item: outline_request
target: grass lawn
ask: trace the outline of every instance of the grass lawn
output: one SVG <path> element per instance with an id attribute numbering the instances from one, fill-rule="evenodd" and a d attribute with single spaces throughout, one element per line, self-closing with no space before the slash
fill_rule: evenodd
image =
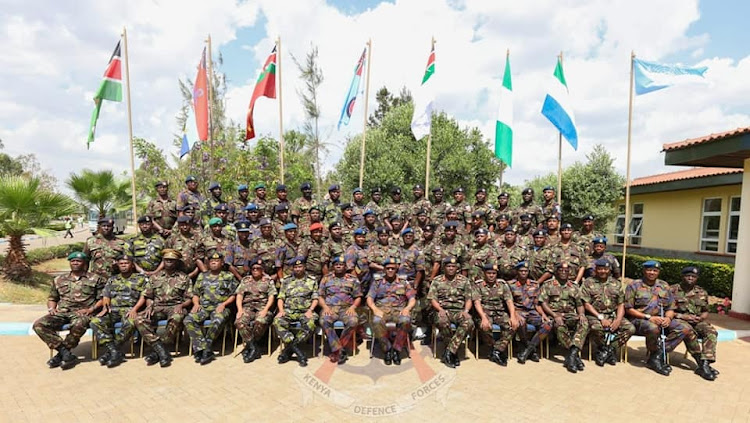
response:
<path id="1" fill-rule="evenodd" d="M 49 293 L 49 290 L 53 277 L 45 272 L 33 271 L 32 278 L 26 283 L 18 283 L 7 280 L 4 276 L 0 276 L 0 302 L 5 302 L 19 304 L 45 304 Z"/>

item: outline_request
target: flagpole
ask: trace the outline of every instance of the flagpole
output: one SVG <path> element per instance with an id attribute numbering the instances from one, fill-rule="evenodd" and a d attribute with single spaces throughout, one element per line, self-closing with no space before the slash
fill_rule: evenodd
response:
<path id="1" fill-rule="evenodd" d="M 369 96 L 370 78 L 371 56 L 372 42 L 370 38 L 367 43 L 367 61 L 366 65 L 367 69 L 364 105 L 364 120 L 360 159 L 359 188 L 363 187 L 365 153 L 365 149 L 368 121 L 368 104 Z"/>
<path id="2" fill-rule="evenodd" d="M 432 114 L 430 117 L 430 131 L 428 134 L 426 153 L 426 161 L 425 192 L 429 193 L 430 166 L 431 152 L 431 146 Z M 436 42 L 434 35 L 431 40 L 431 51 L 434 51 L 434 47 Z"/>
<path id="3" fill-rule="evenodd" d="M 498 187 L 499 189 L 498 193 L 502 193 L 503 191 L 502 187 L 503 183 L 503 179 L 504 173 L 507 167 L 507 163 L 501 160 L 500 163 L 501 163 L 499 179 L 499 183 Z M 506 68 L 509 62 L 509 49 L 510 48 L 506 49 Z M 512 149 L 511 151 L 511 161 L 512 159 Z M 504 79 L 504 74 L 503 77 Z M 496 142 L 497 144 L 497 139 Z"/>
<path id="4" fill-rule="evenodd" d="M 635 54 L 631 50 L 630 75 L 630 85 L 629 98 L 628 121 L 627 148 L 626 171 L 625 209 L 625 219 L 623 231 L 624 232 L 623 241 L 622 264 L 621 281 L 624 282 L 626 265 L 626 257 L 629 232 L 630 210 L 631 165 L 631 146 L 632 124 L 634 81 L 634 64 Z"/>
<path id="5" fill-rule="evenodd" d="M 207 78 L 208 104 L 208 140 L 210 144 L 211 153 L 210 164 L 211 164 L 210 173 L 212 180 L 215 176 L 215 149 L 212 132 L 213 128 L 212 119 L 212 100 L 213 94 L 212 85 L 213 81 L 212 62 L 212 46 L 210 33 L 208 34 L 207 43 L 207 74 L 208 72 Z"/>
<path id="6" fill-rule="evenodd" d="M 561 201 L 562 179 L 562 136 L 561 132 L 558 132 L 558 170 L 557 193 L 557 202 L 561 207 Z M 559 58 L 561 65 L 563 60 L 563 53 L 561 50 Z"/>
<path id="7" fill-rule="evenodd" d="M 129 72 L 129 63 L 127 41 L 127 35 L 126 28 L 123 27 L 122 37 L 125 62 L 125 77 L 127 96 L 128 129 L 129 137 L 130 162 L 131 174 L 131 191 L 132 209 L 133 221 L 134 227 L 137 220 L 136 197 L 135 169 L 134 160 L 133 133 L 132 124 L 131 98 Z"/>
<path id="8" fill-rule="evenodd" d="M 284 154 L 285 146 L 284 142 L 283 123 L 282 91 L 281 57 L 281 40 L 279 35 L 276 41 L 276 48 L 277 52 L 276 61 L 277 61 L 276 68 L 276 74 L 278 77 L 278 94 L 279 116 L 279 146 L 280 168 L 280 178 L 281 184 L 285 184 L 284 159 Z"/>

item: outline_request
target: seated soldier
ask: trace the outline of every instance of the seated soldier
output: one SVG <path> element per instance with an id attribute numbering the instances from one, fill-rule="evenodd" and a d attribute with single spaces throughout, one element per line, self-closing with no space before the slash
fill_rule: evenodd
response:
<path id="1" fill-rule="evenodd" d="M 325 332 L 331 352 L 329 358 L 331 362 L 342 364 L 346 362 L 347 358 L 346 348 L 350 343 L 359 323 L 359 319 L 356 311 L 361 302 L 362 294 L 360 283 L 356 277 L 346 273 L 345 259 L 343 255 L 332 257 L 331 261 L 333 272 L 328 274 L 321 279 L 318 290 L 319 296 L 319 303 L 322 309 L 320 323 Z M 340 339 L 334 328 L 334 324 L 337 320 L 345 323 Z M 352 351 L 357 347 L 351 344 Z"/>
<path id="2" fill-rule="evenodd" d="M 480 319 L 477 323 L 481 334 L 486 343 L 493 345 L 489 360 L 503 366 L 507 366 L 508 357 L 507 348 L 519 325 L 516 315 L 511 292 L 506 282 L 497 279 L 498 271 L 497 264 L 488 263 L 484 264 L 484 277 L 474 285 L 478 295 L 474 300 L 474 307 Z M 500 326 L 500 333 L 497 341 L 493 337 L 492 325 Z"/>
<path id="3" fill-rule="evenodd" d="M 313 276 L 305 274 L 305 257 L 299 256 L 289 260 L 286 265 L 291 266 L 292 274 L 282 279 L 277 301 L 278 312 L 273 322 L 274 327 L 283 345 L 283 349 L 278 358 L 279 364 L 289 362 L 292 353 L 296 355 L 298 363 L 302 367 L 307 366 L 307 357 L 299 348 L 299 344 L 306 341 L 315 329 L 315 323 L 318 318 L 315 310 L 318 304 L 318 297 L 317 282 Z M 296 335 L 290 330 L 290 326 L 299 322 L 299 328 Z"/>
<path id="4" fill-rule="evenodd" d="M 556 271 L 554 279 L 549 280 L 543 285 L 539 298 L 542 308 L 547 315 L 551 316 L 557 339 L 563 347 L 569 350 L 569 354 L 565 358 L 564 367 L 572 373 L 584 370 L 584 365 L 579 354 L 587 335 L 589 326 L 581 300 L 578 285 L 571 279 L 568 262 L 555 264 Z"/>
<path id="5" fill-rule="evenodd" d="M 250 274 L 244 277 L 237 288 L 236 293 L 237 316 L 235 325 L 245 344 L 242 354 L 244 363 L 249 363 L 261 357 L 261 353 L 256 342 L 263 336 L 273 318 L 272 309 L 277 291 L 273 279 L 263 272 L 263 263 L 261 257 L 256 257 L 249 262 Z"/>
<path id="6" fill-rule="evenodd" d="M 123 253 L 117 260 L 119 274 L 112 276 L 107 282 L 104 289 L 102 309 L 96 316 L 91 319 L 91 327 L 95 332 L 100 346 L 104 347 L 107 351 L 99 357 L 99 363 L 111 368 L 121 364 L 124 359 L 124 355 L 119 349 L 125 341 L 129 340 L 135 330 L 135 320 L 137 313 L 135 306 L 147 282 L 147 278 L 143 275 L 135 272 L 134 256 Z M 118 332 L 114 329 L 117 322 L 123 324 Z"/>
<path id="7" fill-rule="evenodd" d="M 550 320 L 539 304 L 538 299 L 541 288 L 536 281 L 529 278 L 529 267 L 526 261 L 516 264 L 517 278 L 509 283 L 514 302 L 517 318 L 519 322 L 518 332 L 524 348 L 520 350 L 517 359 L 520 364 L 524 364 L 528 358 L 537 363 L 540 359 L 536 350 L 541 341 L 545 339 L 551 330 Z M 536 329 L 533 337 L 529 337 L 527 325 L 532 325 Z"/>
<path id="8" fill-rule="evenodd" d="M 81 252 L 73 252 L 68 257 L 71 273 L 58 276 L 52 282 L 47 302 L 48 314 L 36 320 L 32 326 L 37 335 L 51 348 L 59 352 L 46 363 L 51 368 L 61 367 L 67 369 L 74 367 L 78 362 L 78 358 L 70 351 L 78 345 L 80 339 L 89 327 L 90 319 L 95 310 L 101 307 L 105 280 L 95 274 L 86 271 L 88 256 Z M 64 340 L 57 334 L 64 325 L 70 325 L 69 333 Z"/>
<path id="9" fill-rule="evenodd" d="M 389 257 L 383 263 L 385 270 L 385 275 L 376 277 L 367 295 L 367 304 L 373 312 L 372 328 L 374 337 L 377 338 L 384 353 L 384 361 L 386 365 L 396 364 L 400 366 L 401 360 L 400 353 L 407 344 L 409 335 L 411 331 L 411 311 L 416 303 L 416 290 L 403 278 L 399 277 L 397 273 L 400 266 L 400 259 L 396 257 Z M 395 340 L 391 342 L 389 329 L 387 323 L 395 324 Z"/>
<path id="10" fill-rule="evenodd" d="M 457 352 L 458 348 L 475 327 L 470 313 L 472 302 L 476 299 L 472 284 L 466 276 L 458 273 L 459 266 L 457 258 L 452 256 L 443 258 L 443 273 L 435 278 L 432 282 L 427 297 L 435 311 L 436 318 L 435 323 L 442 335 L 444 340 L 449 341 L 445 350 L 441 361 L 449 368 L 453 368 L 461 364 Z M 451 329 L 451 324 L 455 324 L 455 331 Z"/>
<path id="11" fill-rule="evenodd" d="M 194 352 L 195 362 L 204 365 L 210 363 L 214 358 L 212 344 L 219 334 L 231 312 L 227 307 L 235 301 L 235 293 L 237 282 L 234 276 L 229 272 L 223 270 L 224 260 L 223 254 L 219 251 L 212 251 L 208 256 L 209 271 L 199 274 L 192 291 L 192 307 L 191 311 L 184 320 L 186 331 L 190 337 Z M 205 320 L 211 321 L 208 325 L 204 327 Z"/>
<path id="12" fill-rule="evenodd" d="M 162 253 L 162 264 L 161 269 L 151 276 L 135 307 L 136 311 L 141 309 L 145 303 L 146 308 L 137 315 L 136 326 L 146 343 L 154 350 L 144 358 L 148 366 L 159 363 L 161 367 L 168 367 L 171 363 L 172 359 L 163 344 L 171 344 L 182 329 L 182 325 L 187 309 L 192 303 L 191 295 L 192 280 L 184 271 L 184 263 L 180 252 L 173 249 L 164 249 Z M 160 320 L 168 320 L 164 332 L 160 337 L 157 333 L 157 325 Z"/>

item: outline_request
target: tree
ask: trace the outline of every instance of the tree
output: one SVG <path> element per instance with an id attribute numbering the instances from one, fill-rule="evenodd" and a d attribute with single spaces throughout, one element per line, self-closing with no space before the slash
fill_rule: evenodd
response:
<path id="1" fill-rule="evenodd" d="M 302 100 L 306 118 L 303 124 L 303 131 L 309 141 L 308 145 L 313 154 L 316 182 L 316 189 L 319 199 L 321 195 L 321 185 L 322 181 L 321 174 L 320 156 L 321 150 L 325 150 L 325 146 L 320 135 L 319 121 L 321 114 L 320 108 L 318 103 L 319 89 L 323 81 L 323 74 L 321 69 L 318 64 L 318 48 L 312 44 L 310 52 L 305 56 L 304 63 L 299 61 L 296 57 L 292 57 L 301 74 L 301 78 L 305 83 L 305 89 L 297 92 Z"/>
<path id="2" fill-rule="evenodd" d="M 398 97 L 394 97 L 385 86 L 376 91 L 376 97 L 377 107 L 372 116 L 368 117 L 370 127 L 378 127 L 387 113 L 393 108 L 406 103 L 412 102 L 412 95 L 406 87 L 402 87 Z"/>
<path id="3" fill-rule="evenodd" d="M 131 182 L 127 179 L 119 179 L 115 177 L 112 171 L 106 170 L 95 172 L 85 168 L 80 174 L 72 173 L 66 184 L 74 193 L 79 203 L 87 209 L 97 209 L 100 218 L 106 216 L 112 209 L 129 208 L 131 200 L 130 190 L 131 188 Z"/>
<path id="4" fill-rule="evenodd" d="M 39 179 L 16 176 L 2 176 L 0 180 L 0 229 L 9 239 L 9 244 L 7 256 L 3 264 L 5 274 L 12 280 L 24 280 L 29 278 L 31 274 L 31 267 L 28 261 L 22 239 L 23 235 L 32 231 L 36 233 L 44 234 L 50 231 L 42 228 L 52 219 L 73 213 L 77 210 L 76 204 L 68 197 L 43 188 Z"/>

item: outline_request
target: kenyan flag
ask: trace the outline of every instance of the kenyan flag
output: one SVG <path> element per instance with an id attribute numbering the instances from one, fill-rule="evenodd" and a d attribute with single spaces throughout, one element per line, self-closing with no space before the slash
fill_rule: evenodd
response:
<path id="1" fill-rule="evenodd" d="M 256 136 L 253 118 L 254 109 L 256 100 L 261 97 L 276 98 L 276 84 L 275 82 L 277 57 L 276 46 L 275 46 L 267 59 L 260 74 L 257 79 L 248 109 L 246 117 L 246 140 L 252 139 Z"/>
<path id="2" fill-rule="evenodd" d="M 104 73 L 103 80 L 97 92 L 94 97 L 95 104 L 95 108 L 92 115 L 87 145 L 87 149 L 90 143 L 94 141 L 96 125 L 101 107 L 102 100 L 106 100 L 122 102 L 122 85 L 121 62 L 121 49 L 119 40 L 110 59 L 107 67 Z"/>

